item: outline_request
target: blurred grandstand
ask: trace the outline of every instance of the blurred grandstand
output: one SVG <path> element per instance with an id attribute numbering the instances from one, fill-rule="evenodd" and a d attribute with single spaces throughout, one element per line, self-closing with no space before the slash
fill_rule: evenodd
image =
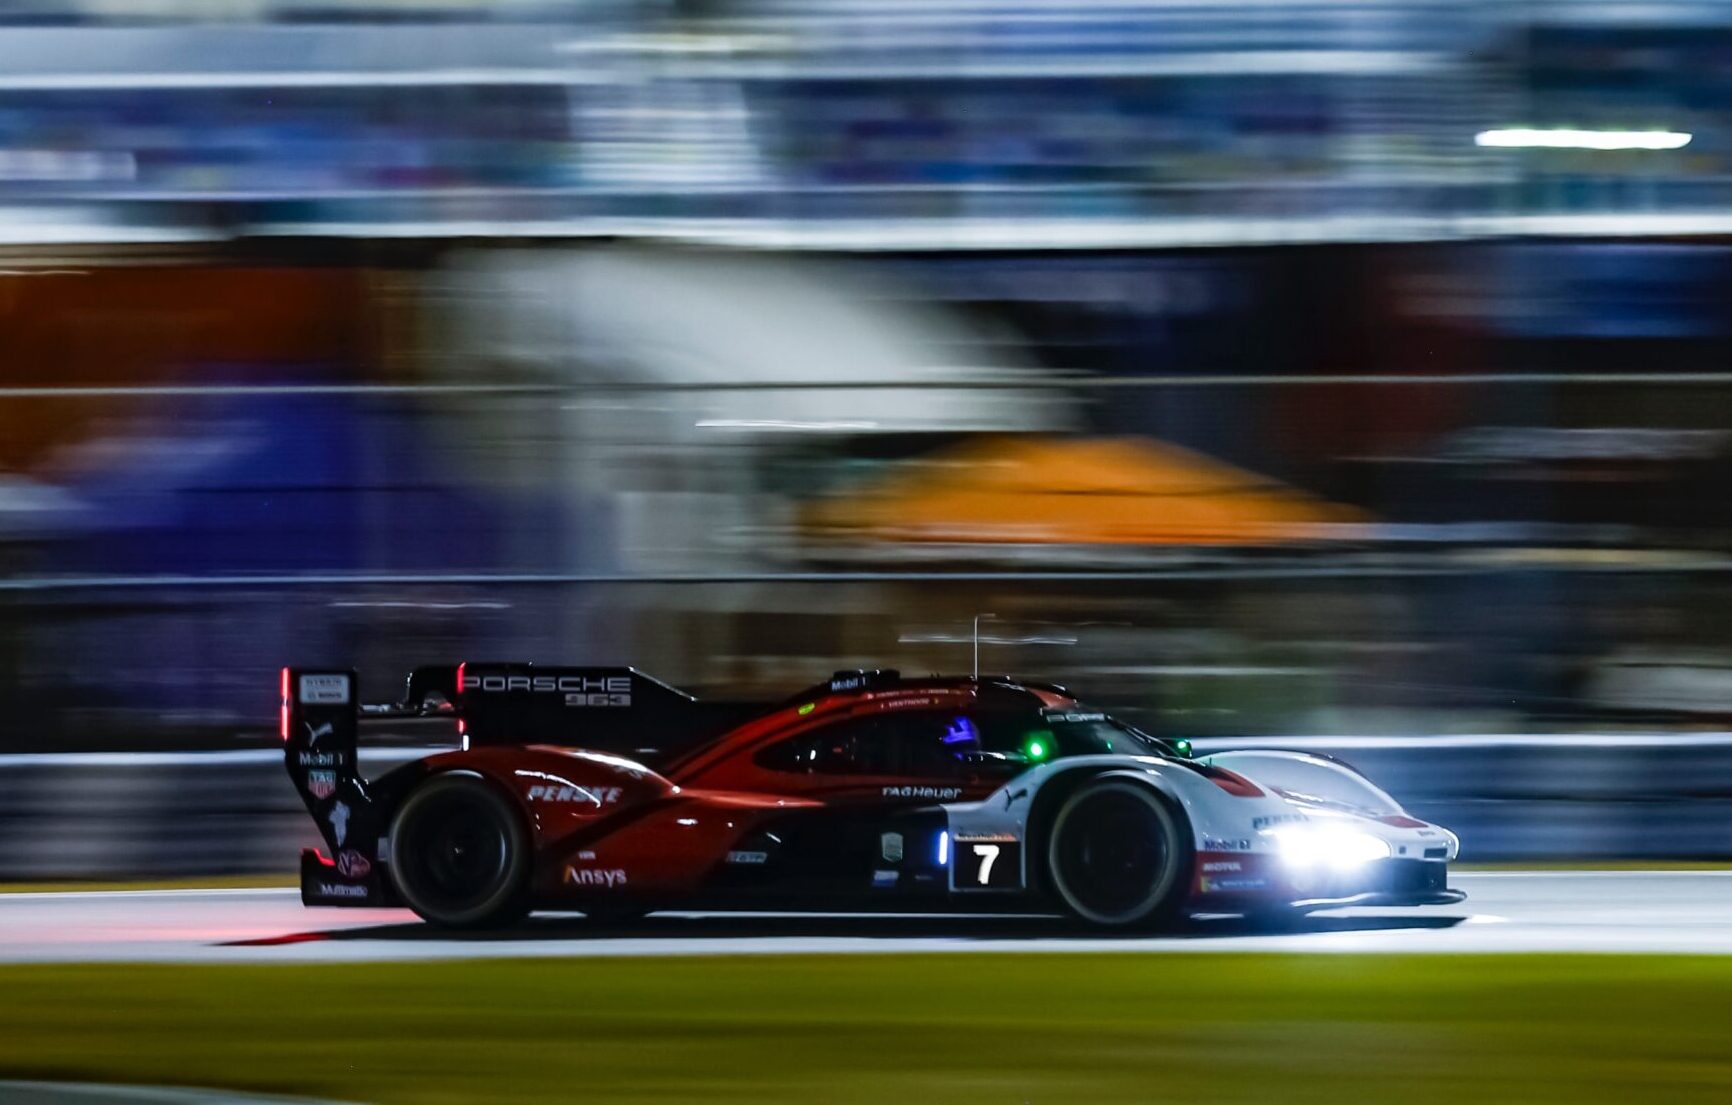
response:
<path id="1" fill-rule="evenodd" d="M 1720 492 L 1731 458 L 1729 131 L 1732 2 L 1587 3 L 718 0 L 401 0 L 15 0 L 0 6 L 0 458 L 0 553 L 9 629 L 0 663 L 6 749 L 205 745 L 268 740 L 268 675 L 285 656 L 358 662 L 369 679 L 462 653 L 626 660 L 688 685 L 777 690 L 852 663 L 957 668 L 959 628 L 983 610 L 1003 619 L 996 664 L 1060 678 L 1166 732 L 1504 731 L 1723 724 L 1732 668 L 1732 514 Z"/>

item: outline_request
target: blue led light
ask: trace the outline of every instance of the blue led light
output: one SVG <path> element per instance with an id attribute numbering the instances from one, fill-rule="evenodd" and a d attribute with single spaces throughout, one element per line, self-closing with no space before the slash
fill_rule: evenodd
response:
<path id="1" fill-rule="evenodd" d="M 952 722 L 941 741 L 946 744 L 950 744 L 979 741 L 979 730 L 972 721 L 966 717 L 959 716 Z"/>
<path id="2" fill-rule="evenodd" d="M 938 866 L 947 866 L 949 859 L 949 848 L 950 840 L 948 831 L 941 831 L 938 838 L 937 861 Z"/>

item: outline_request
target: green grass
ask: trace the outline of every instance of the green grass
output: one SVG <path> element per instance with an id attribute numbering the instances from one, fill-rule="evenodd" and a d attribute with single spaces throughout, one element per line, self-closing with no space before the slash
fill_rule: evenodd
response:
<path id="1" fill-rule="evenodd" d="M 890 1103 L 911 1105 L 1123 1102 L 1458 1105 L 1732 1101 L 1732 959 L 1604 956 L 960 955 L 545 960 L 325 966 L 29 966 L 0 968 L 0 1076 L 225 1086 L 383 1103 L 554 1102 Z"/>

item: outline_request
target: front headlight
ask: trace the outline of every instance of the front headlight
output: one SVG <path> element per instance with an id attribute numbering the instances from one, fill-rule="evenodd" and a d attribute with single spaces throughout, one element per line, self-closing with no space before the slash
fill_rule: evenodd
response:
<path id="1" fill-rule="evenodd" d="M 1270 831 L 1282 861 L 1291 866 L 1305 868 L 1315 867 L 1352 868 L 1390 857 L 1393 853 L 1387 842 L 1369 833 L 1346 827 L 1311 822 L 1282 826 Z"/>

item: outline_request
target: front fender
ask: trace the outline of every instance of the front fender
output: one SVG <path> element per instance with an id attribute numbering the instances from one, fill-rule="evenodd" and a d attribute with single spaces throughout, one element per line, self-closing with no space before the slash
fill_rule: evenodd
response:
<path id="1" fill-rule="evenodd" d="M 1336 760 L 1300 752 L 1272 750 L 1244 750 L 1218 753 L 1202 758 L 1201 762 L 1231 770 L 1266 788 L 1273 788 L 1301 798 L 1335 804 L 1376 817 L 1397 816 L 1405 812 L 1398 802 L 1360 773 Z"/>
<path id="2" fill-rule="evenodd" d="M 1261 846 L 1254 828 L 1259 818 L 1274 818 L 1292 809 L 1286 801 L 1268 792 L 1250 796 L 1236 795 L 1184 764 L 1155 758 L 1117 756 L 1071 758 L 1029 770 L 979 802 L 947 804 L 944 808 L 952 837 L 1015 840 L 1034 852 L 1041 843 L 1030 836 L 1038 833 L 1046 802 L 1085 778 L 1120 777 L 1133 779 L 1156 790 L 1175 804 L 1187 819 L 1196 851 L 1251 851 Z"/>

